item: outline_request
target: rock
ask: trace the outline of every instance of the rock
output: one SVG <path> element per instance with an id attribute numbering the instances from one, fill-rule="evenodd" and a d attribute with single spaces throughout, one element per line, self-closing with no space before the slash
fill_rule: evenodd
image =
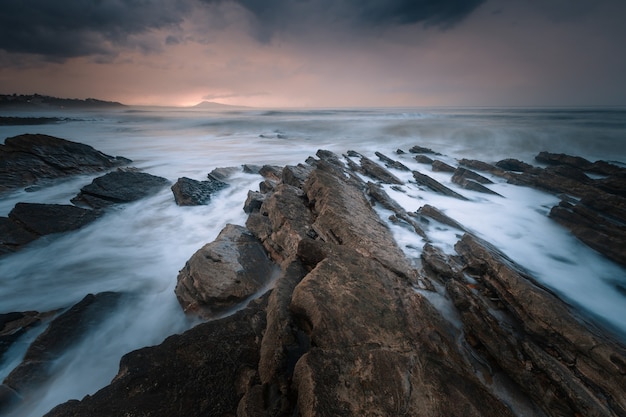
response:
<path id="1" fill-rule="evenodd" d="M 438 153 L 429 148 L 423 147 L 416 145 L 409 149 L 410 154 L 411 153 L 422 154 L 427 154 L 442 155 Z"/>
<path id="2" fill-rule="evenodd" d="M 238 404 L 249 387 L 258 382 L 257 371 L 261 338 L 266 325 L 264 308 L 267 302 L 265 298 L 251 303 L 248 307 L 225 318 L 201 324 L 179 335 L 170 336 L 160 345 L 136 350 L 122 357 L 119 372 L 111 384 L 92 395 L 88 395 L 81 401 L 70 401 L 54 408 L 44 417 L 65 417 L 146 416 L 157 417 L 190 416 L 222 417 L 236 415 Z"/>
<path id="3" fill-rule="evenodd" d="M 459 194 L 452 190 L 430 177 L 417 171 L 413 171 L 413 176 L 418 184 L 430 188 L 431 190 L 446 196 L 457 198 L 463 200 L 467 200 L 467 198 Z"/>
<path id="4" fill-rule="evenodd" d="M 297 362 L 294 375 L 300 416 L 342 415 L 419 415 L 440 416 L 457 415 L 480 416 L 512 415 L 510 411 L 485 390 L 474 376 L 460 370 L 464 368 L 460 357 L 451 348 L 451 341 L 437 312 L 413 291 L 407 292 L 399 277 L 374 260 L 361 255 L 346 246 L 338 246 L 303 279 L 293 292 L 291 310 L 310 336 L 312 348 Z"/>
<path id="5" fill-rule="evenodd" d="M 264 177 L 266 179 L 268 179 L 279 182 L 281 180 L 282 174 L 282 167 L 270 165 L 264 165 L 259 169 L 258 173 Z"/>
<path id="6" fill-rule="evenodd" d="M 531 165 L 516 159 L 510 159 L 506 159 L 496 162 L 495 166 L 504 170 L 510 171 L 523 172 L 529 172 L 534 170 L 536 168 Z"/>
<path id="7" fill-rule="evenodd" d="M 451 180 L 456 183 L 462 182 L 461 179 L 468 179 L 477 182 L 481 184 L 493 184 L 493 182 L 487 178 L 468 169 L 460 167 L 455 169 L 454 174 Z"/>
<path id="8" fill-rule="evenodd" d="M 78 229 L 96 220 L 102 214 L 93 210 L 85 209 L 70 205 L 28 203 L 17 203 L 9 214 L 9 219 L 25 229 L 27 231 L 35 235 L 40 236 L 56 233 L 60 233 Z"/>
<path id="9" fill-rule="evenodd" d="M 26 312 L 13 312 L 4 314 L 0 314 L 0 361 L 2 361 L 3 356 L 8 349 L 13 345 L 13 343 L 25 333 L 31 329 L 41 324 L 46 315 L 35 311 L 28 311 Z"/>
<path id="10" fill-rule="evenodd" d="M 182 206 L 191 206 L 207 204 L 210 199 L 212 194 L 228 186 L 228 184 L 219 180 L 198 181 L 185 177 L 183 177 L 178 179 L 176 183 L 171 188 L 177 205 Z"/>
<path id="11" fill-rule="evenodd" d="M 434 160 L 430 158 L 425 155 L 417 154 L 414 158 L 418 163 L 427 164 L 433 164 Z"/>
<path id="12" fill-rule="evenodd" d="M 442 161 L 438 160 L 431 160 L 432 168 L 433 171 L 438 172 L 455 172 L 456 168 L 455 168 L 448 164 Z"/>
<path id="13" fill-rule="evenodd" d="M 209 318 L 241 303 L 256 293 L 271 280 L 274 269 L 260 242 L 242 226 L 229 224 L 220 233 L 214 242 L 209 243 L 195 253 L 187 262 L 183 269 L 179 273 L 175 293 L 185 312 L 194 314 L 205 318 Z"/>
<path id="14" fill-rule="evenodd" d="M 228 178 L 237 172 L 241 172 L 241 169 L 237 167 L 219 167 L 221 168 L 216 168 L 211 171 L 206 177 L 210 180 L 216 180 L 225 182 Z"/>
<path id="15" fill-rule="evenodd" d="M 573 205 L 566 202 L 562 202 L 551 209 L 549 216 L 556 221 L 570 230 L 572 234 L 590 247 L 605 255 L 610 259 L 622 265 L 626 266 L 626 226 L 621 222 L 617 222 L 597 212 L 581 203 Z"/>
<path id="16" fill-rule="evenodd" d="M 416 212 L 420 215 L 429 217 L 441 223 L 452 227 L 464 232 L 468 231 L 459 223 L 448 216 L 436 208 L 427 204 L 419 208 L 420 209 Z"/>
<path id="17" fill-rule="evenodd" d="M 410 169 L 400 162 L 392 159 L 379 152 L 375 152 L 376 156 L 377 156 L 384 162 L 387 167 L 397 169 L 403 171 L 410 171 Z"/>
<path id="18" fill-rule="evenodd" d="M 77 174 L 89 173 L 102 171 L 132 162 L 126 158 L 110 156 L 96 150 L 90 146 L 47 135 L 37 134 L 24 134 L 6 139 L 4 144 L 0 144 L 0 192 L 37 183 L 43 180 L 59 178 Z"/>
<path id="19" fill-rule="evenodd" d="M 254 212 L 258 212 L 266 198 L 266 194 L 260 192 L 248 191 L 248 195 L 243 208 L 244 212 L 248 214 Z"/>
<path id="20" fill-rule="evenodd" d="M 405 154 L 406 152 L 401 149 L 397 149 L 396 152 L 396 154 L 401 155 L 401 154 Z"/>
<path id="21" fill-rule="evenodd" d="M 426 239 L 426 234 L 417 223 L 414 219 L 409 216 L 405 209 L 400 206 L 396 201 L 390 198 L 380 185 L 368 182 L 368 192 L 371 197 L 378 202 L 385 208 L 392 211 L 400 219 L 410 225 L 417 234 Z"/>
<path id="22" fill-rule="evenodd" d="M 311 174 L 303 188 L 311 205 L 311 209 L 315 216 L 312 228 L 323 241 L 334 244 L 350 246 L 365 256 L 376 259 L 398 274 L 408 278 L 414 276 L 414 272 L 401 250 L 397 246 L 386 225 L 384 225 L 374 211 L 357 185 L 341 174 L 320 165 Z"/>
<path id="23" fill-rule="evenodd" d="M 476 283 L 471 285 L 462 275 L 453 274 L 447 288 L 460 313 L 468 340 L 492 367 L 492 373 L 501 368 L 547 415 L 576 415 L 595 416 L 622 415 L 626 414 L 625 379 L 626 349 L 596 329 L 551 293 L 536 285 L 531 278 L 493 248 L 466 234 L 455 248 L 462 258 L 464 271 L 472 275 Z"/>
<path id="24" fill-rule="evenodd" d="M 7 377 L 3 382 L 7 386 L 16 391 L 26 402 L 31 393 L 49 378 L 49 371 L 55 362 L 67 349 L 73 345 L 92 327 L 93 323 L 103 319 L 118 301 L 120 297 L 120 293 L 104 292 L 95 295 L 91 294 L 51 321 L 46 329 L 29 347 L 22 361 Z"/>
<path id="25" fill-rule="evenodd" d="M 314 168 L 308 165 L 299 164 L 296 166 L 292 166 L 288 165 L 283 168 L 282 175 L 282 183 L 293 186 L 301 188 L 306 180 L 306 179 L 313 169 Z"/>
<path id="26" fill-rule="evenodd" d="M 501 195 L 491 190 L 482 184 L 493 184 L 492 181 L 474 172 L 464 168 L 460 167 L 455 170 L 454 174 L 451 181 L 457 184 L 466 189 L 479 192 L 484 193 L 501 196 Z"/>
<path id="27" fill-rule="evenodd" d="M 251 226 L 251 231 L 263 241 L 263 245 L 275 262 L 280 264 L 286 259 L 293 258 L 296 254 L 299 241 L 307 237 L 312 232 L 312 215 L 308 206 L 309 202 L 302 189 L 285 184 L 279 184 L 273 194 L 268 197 L 261 207 L 261 212 L 266 215 L 268 231 L 264 233 Z"/>
<path id="28" fill-rule="evenodd" d="M 362 157 L 360 161 L 361 166 L 365 174 L 370 177 L 383 183 L 392 184 L 396 184 L 401 185 L 404 183 L 400 179 L 386 169 L 382 167 L 366 157 Z"/>
<path id="29" fill-rule="evenodd" d="M 0 217 L 0 255 L 13 252 L 17 250 L 22 246 L 38 238 L 39 236 L 27 230 L 14 221 L 7 217 Z"/>
<path id="30" fill-rule="evenodd" d="M 496 166 L 480 161 L 476 160 L 464 159 L 459 160 L 459 164 L 465 167 L 479 171 L 488 172 L 500 177 L 508 178 L 508 172 Z"/>
<path id="31" fill-rule="evenodd" d="M 544 163 L 550 165 L 565 165 L 577 168 L 583 170 L 585 170 L 591 167 L 592 163 L 584 158 L 562 154 L 549 153 L 544 151 L 539 153 L 535 158 L 538 162 Z"/>
<path id="32" fill-rule="evenodd" d="M 93 180 L 91 184 L 84 186 L 79 194 L 70 201 L 76 204 L 85 204 L 94 208 L 104 208 L 114 204 L 132 202 L 156 193 L 161 189 L 170 184 L 167 179 L 149 174 L 132 170 L 118 170 L 97 178 Z"/>
<path id="33" fill-rule="evenodd" d="M 262 166 L 250 164 L 245 164 L 241 166 L 244 173 L 255 174 L 260 174 L 260 172 L 262 168 Z"/>

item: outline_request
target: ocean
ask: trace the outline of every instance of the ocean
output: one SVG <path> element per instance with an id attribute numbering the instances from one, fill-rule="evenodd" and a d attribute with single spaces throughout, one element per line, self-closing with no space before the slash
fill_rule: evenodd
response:
<path id="1" fill-rule="evenodd" d="M 251 164 L 296 165 L 323 148 L 341 154 L 352 149 L 376 161 L 376 150 L 436 179 L 458 191 L 446 173 L 433 172 L 428 165 L 416 163 L 411 154 L 397 155 L 396 150 L 419 145 L 443 154 L 437 158 L 454 165 L 461 157 L 491 162 L 510 157 L 537 165 L 533 158 L 541 151 L 579 155 L 593 161 L 601 159 L 626 166 L 626 108 L 443 108 L 315 109 L 273 110 L 241 108 L 220 110 L 127 107 L 108 111 L 49 110 L 41 111 L 2 111 L 1 116 L 30 117 L 59 117 L 58 124 L 0 126 L 0 140 L 24 133 L 43 133 L 90 145 L 104 153 L 131 158 L 135 167 L 173 181 L 184 176 L 202 181 L 213 168 Z M 246 216 L 242 209 L 248 190 L 257 190 L 262 177 L 238 169 L 227 181 L 231 186 L 215 194 L 207 206 L 177 207 L 169 187 L 144 200 L 111 208 L 104 217 L 78 231 L 41 238 L 19 252 L 0 258 L 0 313 L 31 310 L 46 311 L 69 307 L 89 293 L 112 291 L 124 293 L 124 301 L 55 364 L 52 378 L 33 400 L 15 411 L 14 417 L 41 416 L 56 404 L 88 395 L 107 385 L 116 374 L 121 356 L 134 349 L 159 343 L 167 336 L 184 331 L 198 322 L 184 315 L 174 295 L 177 273 L 196 250 L 214 239 L 227 223 L 245 225 Z M 549 209 L 558 203 L 558 197 L 533 189 L 509 184 L 495 177 L 492 189 L 506 198 L 461 190 L 469 202 L 428 193 L 409 183 L 402 193 L 385 185 L 385 190 L 408 210 L 414 211 L 426 203 L 434 206 L 498 248 L 554 292 L 621 338 L 626 338 L 626 270 L 593 251 L 548 217 Z M 0 216 L 6 216 L 17 202 L 66 203 L 98 174 L 70 178 L 28 191 L 20 190 L 1 196 Z M 376 207 L 409 258 L 418 266 L 423 239 L 402 227 L 388 222 L 389 211 Z M 5 354 L 0 367 L 0 381 L 20 362 L 30 342 L 43 330 L 43 326 L 26 334 Z M 439 225 L 426 230 L 435 245 L 451 254 L 459 232 Z M 425 294 L 449 319 L 455 320 L 442 294 Z M 393 172 L 406 182 L 413 179 L 410 173 Z"/>

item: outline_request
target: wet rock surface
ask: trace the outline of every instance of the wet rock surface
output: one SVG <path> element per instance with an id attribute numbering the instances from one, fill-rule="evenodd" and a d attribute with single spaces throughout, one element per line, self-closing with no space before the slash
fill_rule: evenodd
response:
<path id="1" fill-rule="evenodd" d="M 175 292 L 178 299 L 184 310 L 208 318 L 227 309 L 235 306 L 254 294 L 267 284 L 272 275 L 273 268 L 260 243 L 253 235 L 242 226 L 228 225 L 222 231 L 215 241 L 206 245 L 193 255 L 180 272 Z"/>
<path id="2" fill-rule="evenodd" d="M 224 300 L 237 305 L 256 290 L 240 295 L 241 275 L 254 270 L 254 282 L 276 278 L 271 291 L 236 314 L 196 326 L 183 334 L 170 337 L 161 345 L 132 352 L 122 359 L 119 374 L 109 385 L 90 397 L 57 406 L 48 416 L 111 415 L 327 416 L 331 415 L 518 416 L 626 416 L 626 351 L 624 343 L 538 283 L 532 275 L 434 206 L 425 204 L 415 213 L 408 213 L 386 193 L 383 184 L 403 186 L 402 167 L 383 155 L 377 155 L 386 168 L 354 151 L 343 157 L 322 149 L 304 165 L 258 168 L 268 183 L 252 196 L 246 227 L 228 225 L 219 237 L 196 253 L 181 272 L 176 293 L 187 312 L 204 317 Z M 495 178 L 515 186 L 530 186 L 569 196 L 559 206 L 584 218 L 567 218 L 578 226 L 610 233 L 598 226 L 604 217 L 614 223 L 617 239 L 623 237 L 619 189 L 620 167 L 549 154 L 537 159 L 545 168 L 511 160 L 495 164 L 461 159 L 455 171 L 437 175 L 457 175 L 450 188 L 423 173 L 412 172 L 422 192 L 435 192 L 458 199 L 476 198 L 469 192 L 463 197 L 451 189 L 468 181 L 487 187 Z M 388 209 L 416 235 L 415 241 L 424 245 L 419 263 L 410 262 L 372 204 Z M 454 254 L 433 246 L 419 224 L 433 221 L 458 230 Z M 439 308 L 442 297 L 450 306 L 450 312 Z M 580 208 L 601 212 L 600 220 Z M 433 153 L 428 149 L 414 147 L 411 152 Z M 593 169 L 599 179 L 586 174 Z M 255 255 L 245 254 L 252 247 Z"/>
<path id="3" fill-rule="evenodd" d="M 177 181 L 171 188 L 177 205 L 182 206 L 191 206 L 207 204 L 210 199 L 212 194 L 228 186 L 228 184 L 220 180 L 211 178 L 206 181 L 199 181 L 184 177 L 180 177 Z"/>
<path id="4" fill-rule="evenodd" d="M 94 322 L 105 319 L 107 312 L 111 310 L 120 299 L 121 293 L 105 292 L 94 295 L 89 293 L 85 298 L 50 321 L 46 328 L 30 345 L 22 361 L 4 380 L 2 385 L 7 393 L 12 391 L 13 395 L 8 395 L 4 403 L 0 401 L 0 410 L 9 410 L 20 401 L 29 401 L 29 397 L 44 383 L 49 379 L 51 369 L 58 358 L 79 341 L 92 326 Z M 16 322 L 12 320 L 6 324 L 21 325 L 15 328 L 24 332 L 29 328 L 40 323 L 45 316 L 34 312 L 29 313 L 12 313 L 7 316 L 14 319 L 16 314 L 24 316 Z"/>
<path id="5" fill-rule="evenodd" d="M 83 187 L 78 195 L 71 200 L 74 204 L 83 204 L 97 209 L 104 208 L 116 204 L 132 202 L 156 193 L 171 183 L 167 179 L 132 169 L 127 170 L 117 170 L 104 175 L 93 180 L 92 183 Z"/>
<path id="6" fill-rule="evenodd" d="M 33 184 L 41 181 L 65 177 L 72 175 L 97 172 L 128 164 L 133 161 L 122 157 L 114 157 L 98 151 L 90 146 L 47 135 L 37 134 L 25 134 L 5 139 L 5 144 L 0 144 L 0 192 Z"/>

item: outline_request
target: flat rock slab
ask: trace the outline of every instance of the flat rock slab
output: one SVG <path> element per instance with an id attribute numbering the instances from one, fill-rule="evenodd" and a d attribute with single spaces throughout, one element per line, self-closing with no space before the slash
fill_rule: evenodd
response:
<path id="1" fill-rule="evenodd" d="M 58 178 L 76 174 L 96 172 L 131 163 L 129 159 L 107 155 L 87 145 L 51 136 L 39 134 L 25 134 L 5 139 L 5 144 L 0 144 L 0 191 L 8 190 L 33 184 L 41 180 Z"/>
<path id="2" fill-rule="evenodd" d="M 48 235 L 48 234 L 65 232 L 81 228 L 97 219 L 102 214 L 96 211 L 82 208 L 71 205 L 28 203 L 17 203 L 9 214 L 9 219 L 22 227 L 29 232 L 38 236 Z"/>
<path id="3" fill-rule="evenodd" d="M 88 185 L 82 188 L 80 193 L 70 201 L 76 204 L 85 204 L 94 208 L 104 208 L 114 204 L 132 202 L 156 193 L 164 187 L 170 184 L 167 179 L 149 174 L 133 170 L 117 170 L 95 179 Z"/>
<path id="4" fill-rule="evenodd" d="M 185 311 L 207 318 L 237 305 L 256 293 L 271 279 L 274 269 L 273 265 L 267 256 L 260 241 L 245 228 L 241 226 L 229 224 L 223 229 L 214 242 L 209 243 L 199 250 L 192 256 L 178 275 L 178 281 L 175 291 L 178 300 Z"/>
<path id="5" fill-rule="evenodd" d="M 206 181 L 199 181 L 184 177 L 180 177 L 177 181 L 171 188 L 177 205 L 182 206 L 194 206 L 207 204 L 210 200 L 212 194 L 222 189 L 226 188 L 228 184 L 220 180 L 214 179 L 210 179 Z"/>

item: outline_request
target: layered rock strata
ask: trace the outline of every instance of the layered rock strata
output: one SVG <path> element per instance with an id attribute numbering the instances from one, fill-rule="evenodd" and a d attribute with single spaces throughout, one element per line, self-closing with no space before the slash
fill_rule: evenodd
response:
<path id="1" fill-rule="evenodd" d="M 279 270 L 271 292 L 234 315 L 197 326 L 185 333 L 168 338 L 162 345 L 133 352 L 124 357 L 117 378 L 107 387 L 90 397 L 58 406 L 49 416 L 107 415 L 310 416 L 346 415 L 501 416 L 560 416 L 565 415 L 626 416 L 626 352 L 623 344 L 576 312 L 494 248 L 470 234 L 463 226 L 432 206 L 425 205 L 416 213 L 408 213 L 385 194 L 379 182 L 396 182 L 394 173 L 353 151 L 346 159 L 322 150 L 305 165 L 259 168 L 266 180 L 245 205 L 249 216 L 245 227 L 228 226 L 220 237 L 197 253 L 179 275 L 177 294 L 185 309 L 203 315 L 207 310 L 224 308 L 218 297 L 202 295 L 243 282 L 240 277 L 252 268 L 265 283 L 276 273 L 262 261 L 245 264 L 240 239 L 263 248 Z M 424 242 L 420 269 L 415 269 L 371 206 L 369 196 L 416 232 L 416 240 Z M 432 246 L 418 222 L 429 218 L 451 226 L 463 234 L 451 256 Z M 501 168 L 488 164 L 473 164 L 474 168 L 509 177 L 512 169 L 530 170 L 526 165 L 508 162 Z M 489 183 L 466 168 L 454 168 L 459 182 Z M 416 181 L 456 199 L 437 181 L 413 174 Z M 447 313 L 430 302 L 440 296 L 453 306 Z M 404 169 L 382 153 L 378 156 L 391 169 Z M 433 152 L 416 146 L 411 152 Z M 203 308 L 188 308 L 195 302 Z M 373 181 L 362 181 L 363 174 Z"/>

